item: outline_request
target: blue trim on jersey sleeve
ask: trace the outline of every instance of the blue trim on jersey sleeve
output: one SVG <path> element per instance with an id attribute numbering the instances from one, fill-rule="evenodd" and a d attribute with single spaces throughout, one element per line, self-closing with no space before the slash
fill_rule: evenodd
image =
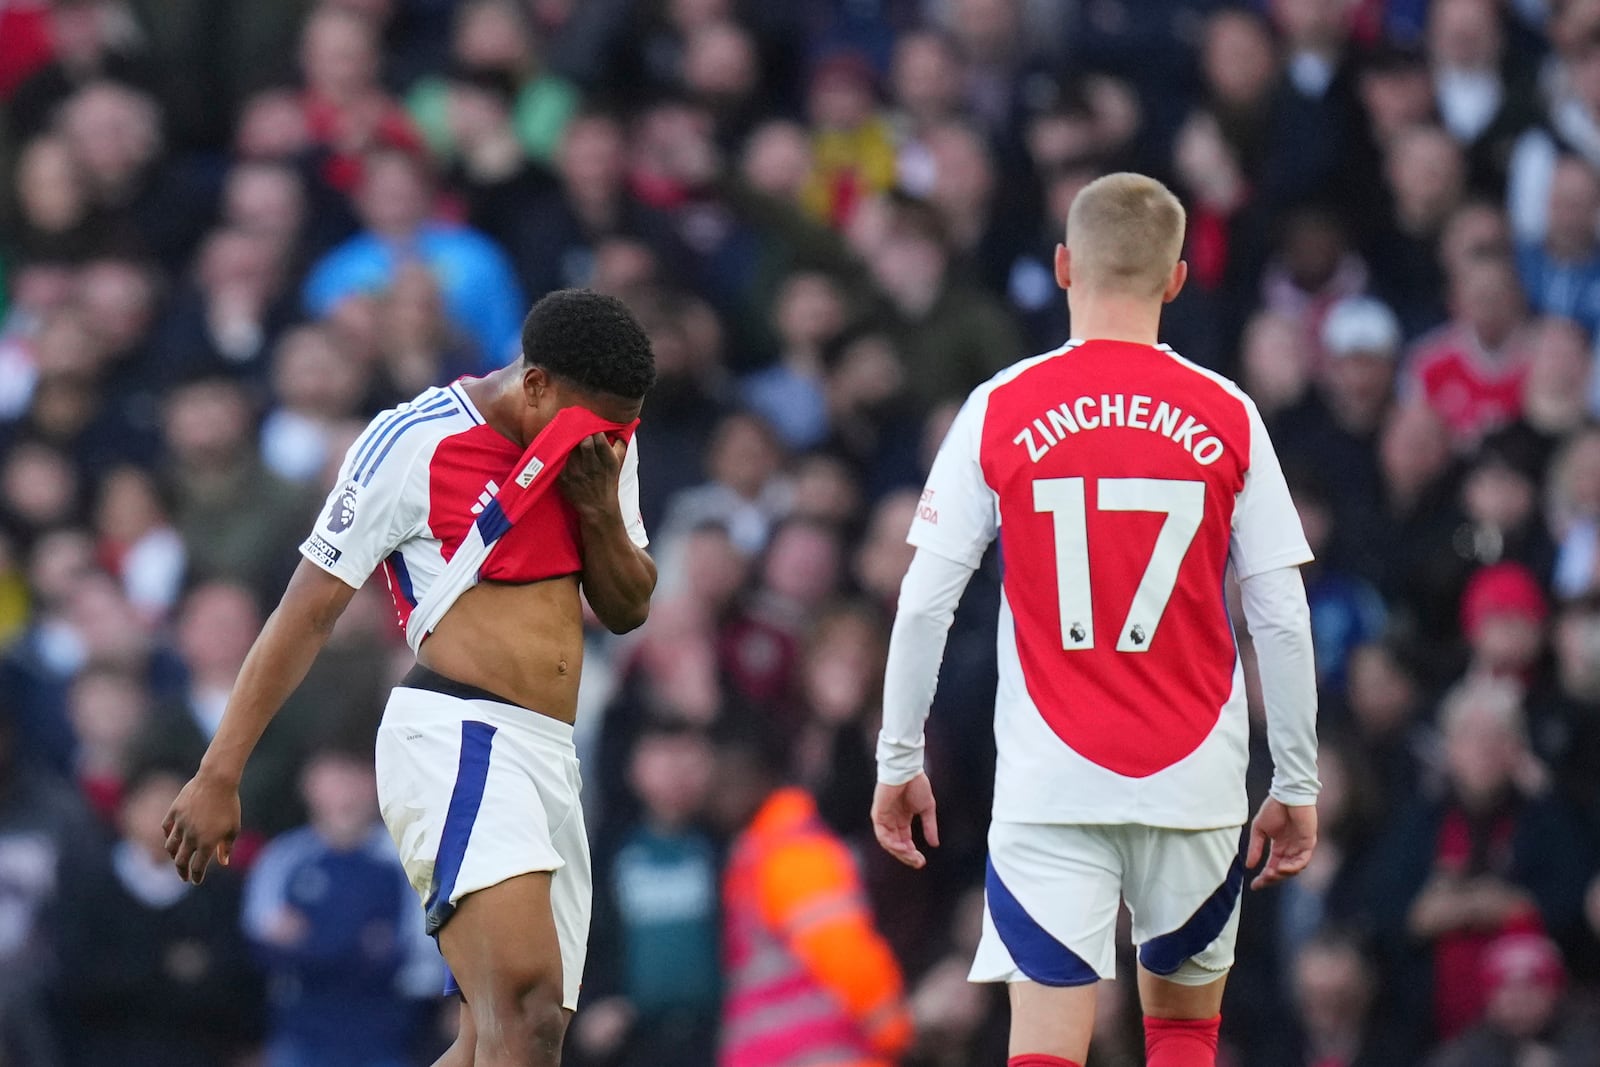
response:
<path id="1" fill-rule="evenodd" d="M 393 414 L 377 429 L 372 433 L 360 452 L 352 469 L 351 478 L 360 480 L 363 485 L 368 484 L 377 467 L 392 448 L 395 441 L 414 425 L 451 413 L 456 404 L 454 396 L 444 395 L 425 404 Z M 441 414 L 429 415 L 433 411 Z"/>
<path id="2" fill-rule="evenodd" d="M 1027 978 L 1042 985 L 1053 987 L 1068 987 L 1092 984 L 1100 979 L 1093 967 L 1047 931 L 1029 914 L 1000 878 L 991 858 L 986 865 L 985 889 L 989 912 L 1002 942 L 1018 967 Z"/>
<path id="3" fill-rule="evenodd" d="M 1140 946 L 1138 954 L 1141 964 L 1152 973 L 1163 976 L 1172 975 L 1186 962 L 1209 946 L 1222 932 L 1232 915 L 1242 889 L 1244 866 L 1242 857 L 1236 857 L 1224 881 L 1184 924 L 1174 931 L 1152 938 Z"/>
<path id="4" fill-rule="evenodd" d="M 379 438 L 396 422 L 403 419 L 413 412 L 409 409 L 402 408 L 389 412 L 374 422 L 367 432 L 352 466 L 352 475 L 362 467 Z"/>
<path id="5" fill-rule="evenodd" d="M 399 423 L 426 410 L 433 410 L 437 405 L 439 398 L 435 397 L 424 404 L 407 403 L 386 414 L 367 431 L 361 448 L 352 467 L 352 477 L 361 470 L 374 451 L 393 428 Z"/>
<path id="6" fill-rule="evenodd" d="M 492 499 L 484 507 L 475 523 L 485 544 L 490 546 L 510 529 L 511 523 L 497 499 Z"/>
<path id="7" fill-rule="evenodd" d="M 407 602 L 414 608 L 417 602 L 412 581 L 402 553 L 397 549 L 389 555 L 388 560 L 393 569 L 399 590 Z"/>
<path id="8" fill-rule="evenodd" d="M 392 449 L 410 429 L 425 423 L 455 416 L 458 411 L 452 399 L 447 408 L 436 413 L 418 417 L 396 428 L 387 443 L 371 462 L 370 466 L 360 481 L 363 486 L 370 484 L 377 471 Z"/>
<path id="9" fill-rule="evenodd" d="M 463 722 L 458 772 L 443 826 L 429 895 L 424 904 L 427 934 L 435 936 L 455 911 L 451 900 L 483 797 L 496 727 L 486 723 L 468 720 Z"/>

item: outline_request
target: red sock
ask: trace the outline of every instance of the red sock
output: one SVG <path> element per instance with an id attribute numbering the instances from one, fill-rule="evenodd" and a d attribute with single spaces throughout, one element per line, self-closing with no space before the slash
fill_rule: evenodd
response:
<path id="1" fill-rule="evenodd" d="M 1148 1067 L 1215 1067 L 1221 1015 L 1201 1020 L 1180 1020 L 1145 1017 L 1144 1022 Z"/>
<path id="2" fill-rule="evenodd" d="M 1010 1057 L 1007 1062 L 1007 1067 L 1082 1067 L 1075 1062 L 1059 1057 L 1042 1054 L 1026 1054 Z"/>

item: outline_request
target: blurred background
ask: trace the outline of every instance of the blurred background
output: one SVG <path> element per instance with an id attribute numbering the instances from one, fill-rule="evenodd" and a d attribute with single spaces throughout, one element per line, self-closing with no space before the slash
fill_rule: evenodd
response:
<path id="1" fill-rule="evenodd" d="M 758 720 L 783 741 L 783 769 L 854 856 L 893 965 L 875 972 L 884 998 L 905 997 L 917 1030 L 898 1063 L 963 1067 L 1004 1061 L 1004 992 L 963 982 L 977 932 L 992 761 L 991 708 L 998 570 L 987 562 L 957 615 L 929 733 L 944 842 L 925 873 L 902 870 L 874 847 L 867 818 L 885 644 L 922 476 L 960 398 L 997 369 L 1070 336 L 1050 260 L 1075 190 L 1108 170 L 1140 169 L 1169 181 L 1188 205 L 1190 285 L 1168 312 L 1164 338 L 1191 359 L 1240 379 L 1268 419 L 1319 562 L 1307 569 L 1321 685 L 1323 846 L 1304 877 L 1248 900 L 1223 1026 L 1225 1063 L 1242 1067 L 1575 1067 L 1600 1063 L 1600 375 L 1600 0 L 243 0 L 0 0 L 0 967 L 0 1062 L 9 1067 L 394 1067 L 427 1063 L 453 1036 L 454 1007 L 438 1000 L 439 962 L 377 818 L 369 750 L 386 691 L 409 661 L 380 582 L 358 596 L 310 678 L 267 735 L 243 783 L 246 841 L 200 890 L 180 885 L 163 855 L 159 822 L 215 727 L 246 650 L 281 589 L 345 448 L 371 414 L 432 384 L 506 363 L 529 301 L 564 286 L 617 293 L 647 325 L 662 373 L 641 430 L 643 506 L 662 576 L 649 624 L 629 637 L 591 636 L 579 729 L 597 870 L 593 948 L 568 1063 L 708 1066 L 724 1020 L 723 912 L 749 906 L 723 877 L 730 825 L 711 817 L 726 789 L 708 733 L 721 721 Z M 1105 986 L 1093 1066 L 1142 1063 L 1131 979 Z"/>

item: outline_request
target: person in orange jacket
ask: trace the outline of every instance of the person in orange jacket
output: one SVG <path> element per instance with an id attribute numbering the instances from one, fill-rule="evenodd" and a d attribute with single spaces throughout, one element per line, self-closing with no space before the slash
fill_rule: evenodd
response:
<path id="1" fill-rule="evenodd" d="M 912 1025 L 900 965 L 876 927 L 855 861 L 844 843 L 821 822 L 814 799 L 801 788 L 784 784 L 785 770 L 782 750 L 746 723 L 717 733 L 718 783 L 712 804 L 714 818 L 736 833 L 723 882 L 725 995 L 719 1067 L 891 1067 L 912 1042 Z"/>

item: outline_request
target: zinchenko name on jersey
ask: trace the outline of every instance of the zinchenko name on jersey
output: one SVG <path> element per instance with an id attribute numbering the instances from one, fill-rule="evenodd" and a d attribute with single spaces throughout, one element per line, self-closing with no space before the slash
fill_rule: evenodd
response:
<path id="1" fill-rule="evenodd" d="M 1046 411 L 1018 432 L 1012 443 L 1026 447 L 1031 462 L 1036 463 L 1052 448 L 1068 436 L 1110 427 L 1138 429 L 1159 434 L 1181 445 L 1200 465 L 1209 466 L 1224 454 L 1224 446 L 1220 439 L 1208 433 L 1208 426 L 1165 401 L 1156 402 L 1146 395 L 1102 394 L 1098 397 L 1082 396 Z"/>

